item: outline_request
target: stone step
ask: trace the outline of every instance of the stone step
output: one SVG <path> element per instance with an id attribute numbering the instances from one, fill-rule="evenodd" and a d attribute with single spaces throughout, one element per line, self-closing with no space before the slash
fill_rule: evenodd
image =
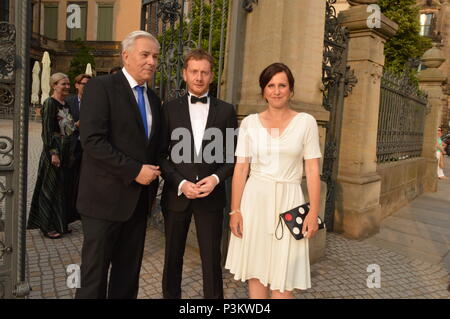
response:
<path id="1" fill-rule="evenodd" d="M 442 261 L 442 257 L 437 255 L 431 255 L 413 248 L 401 244 L 388 241 L 382 238 L 378 234 L 365 240 L 364 242 L 375 246 L 384 249 L 389 250 L 408 257 L 414 259 L 422 260 L 423 261 L 434 264 L 440 264 Z"/>
<path id="2" fill-rule="evenodd" d="M 450 220 L 450 209 L 448 201 L 443 201 L 427 198 L 418 198 L 410 203 L 407 207 L 407 208 L 412 209 L 417 208 L 425 210 L 434 212 L 434 213 L 443 215 L 448 220 Z"/>
<path id="3" fill-rule="evenodd" d="M 450 245 L 440 243 L 433 240 L 427 240 L 418 236 L 413 235 L 390 229 L 385 227 L 381 227 L 379 234 L 376 235 L 378 238 L 392 243 L 402 245 L 409 248 L 413 249 L 428 255 L 435 255 L 441 261 L 445 255 L 446 256 L 450 249 Z"/>
<path id="4" fill-rule="evenodd" d="M 434 225 L 450 229 L 450 220 L 448 220 L 444 214 L 440 213 L 433 212 L 428 210 L 417 208 L 411 208 L 407 207 L 409 208 L 404 208 L 399 211 L 392 216 L 394 216 L 412 220 L 426 224 Z"/>
<path id="5" fill-rule="evenodd" d="M 417 236 L 426 240 L 430 240 L 438 242 L 446 245 L 450 245 L 450 229 L 436 225 L 428 224 L 406 218 L 399 217 L 396 215 L 387 218 L 383 221 L 381 227 L 408 234 L 412 235 Z"/>

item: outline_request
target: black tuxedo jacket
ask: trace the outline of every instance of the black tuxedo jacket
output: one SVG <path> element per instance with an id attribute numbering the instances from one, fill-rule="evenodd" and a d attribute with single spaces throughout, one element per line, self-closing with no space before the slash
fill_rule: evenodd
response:
<path id="1" fill-rule="evenodd" d="M 147 91 L 152 113 L 152 122 L 150 138 L 146 137 L 143 124 L 137 103 L 130 85 L 121 71 L 116 74 L 92 78 L 86 85 L 82 99 L 82 107 L 80 111 L 80 129 L 83 152 L 77 207 L 81 215 L 113 221 L 124 221 L 130 218 L 137 204 L 141 191 L 150 191 L 150 204 L 156 195 L 158 184 L 157 178 L 150 186 L 145 187 L 134 181 L 140 171 L 143 164 L 157 165 L 157 161 L 160 124 L 160 100 L 150 88 Z"/>
<path id="2" fill-rule="evenodd" d="M 76 122 L 79 120 L 79 115 L 80 107 L 77 94 L 73 94 L 71 95 L 65 99 L 66 103 L 68 104 L 70 108 L 70 112 L 75 123 Z"/>
<path id="3" fill-rule="evenodd" d="M 159 161 L 164 182 L 164 186 L 161 201 L 161 208 L 172 211 L 184 211 L 192 201 L 194 208 L 200 208 L 204 211 L 216 211 L 225 207 L 226 201 L 224 180 L 232 175 L 234 167 L 234 148 L 236 140 L 236 135 L 231 139 L 233 143 L 227 147 L 226 138 L 226 128 L 237 129 L 236 113 L 233 105 L 229 104 L 214 97 L 210 97 L 210 104 L 205 133 L 210 127 L 219 129 L 223 138 L 220 151 L 223 161 L 209 163 L 203 158 L 194 159 L 196 155 L 190 118 L 188 99 L 187 95 L 165 103 L 162 109 L 161 136 Z M 215 173 L 219 178 L 220 182 L 211 193 L 205 198 L 190 200 L 182 194 L 178 197 L 178 188 L 181 181 L 185 179 L 194 183 Z M 190 160 L 178 163 L 178 159 L 173 158 L 172 150 L 175 146 L 178 151 L 177 143 L 184 138 L 179 137 L 171 138 L 173 132 L 178 128 L 183 128 L 190 132 L 188 141 L 191 145 L 188 156 Z M 202 154 L 205 148 L 212 149 L 207 145 L 213 141 L 206 140 L 204 135 L 202 147 Z M 173 153 L 180 154 L 177 150 Z M 227 158 L 232 160 L 227 163 Z"/>

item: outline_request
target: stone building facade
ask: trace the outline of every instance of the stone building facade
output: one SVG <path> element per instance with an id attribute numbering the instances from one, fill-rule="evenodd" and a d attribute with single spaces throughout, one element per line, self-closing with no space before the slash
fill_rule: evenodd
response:
<path id="1" fill-rule="evenodd" d="M 440 48 L 445 58 L 448 58 L 439 68 L 447 78 L 450 76 L 450 55 L 450 1 L 446 0 L 417 0 L 417 5 L 420 9 L 421 35 L 432 38 L 431 39 L 435 42 L 440 44 Z M 439 123 L 448 132 L 450 124 L 450 83 L 445 83 L 444 90 L 445 95 L 443 103 L 442 113 Z"/>
<path id="2" fill-rule="evenodd" d="M 120 49 L 120 41 L 131 31 L 140 29 L 141 0 L 82 0 L 78 1 L 62 0 L 32 0 L 32 37 L 30 57 L 32 67 L 35 61 L 41 61 L 44 51 L 48 51 L 52 62 L 52 72 L 67 72 L 71 61 L 78 48 L 74 40 L 79 39 L 92 49 L 96 67 L 94 71 L 98 74 L 105 74 L 113 67 L 121 64 Z M 1 10 L 3 15 L 9 15 L 9 22 L 14 24 L 14 1 L 3 0 Z"/>

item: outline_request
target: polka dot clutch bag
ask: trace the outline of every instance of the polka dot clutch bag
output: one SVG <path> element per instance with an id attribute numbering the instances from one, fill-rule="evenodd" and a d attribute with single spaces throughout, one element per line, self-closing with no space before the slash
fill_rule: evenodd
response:
<path id="1" fill-rule="evenodd" d="M 300 206 L 294 208 L 279 215 L 279 221 L 275 233 L 276 238 L 279 240 L 283 237 L 283 229 L 282 220 L 284 222 L 294 238 L 298 240 L 302 239 L 304 236 L 302 232 L 303 223 L 308 213 L 309 213 L 310 206 L 309 202 Z M 321 229 L 325 228 L 325 223 L 318 216 L 318 228 Z M 278 229 L 281 224 L 281 237 L 278 238 Z"/>

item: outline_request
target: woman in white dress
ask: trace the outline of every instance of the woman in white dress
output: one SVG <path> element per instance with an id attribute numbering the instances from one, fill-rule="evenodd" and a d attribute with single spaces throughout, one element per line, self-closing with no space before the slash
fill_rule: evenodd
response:
<path id="1" fill-rule="evenodd" d="M 319 160 L 321 156 L 317 123 L 311 115 L 304 113 L 298 113 L 289 108 L 289 100 L 293 94 L 294 79 L 288 67 L 281 63 L 274 63 L 266 68 L 260 75 L 260 85 L 263 97 L 267 102 L 267 109 L 259 114 L 252 114 L 243 119 L 240 129 L 236 151 L 237 160 L 233 175 L 230 220 L 231 235 L 225 268 L 230 270 L 236 280 L 248 281 L 249 298 L 268 298 L 271 291 L 271 298 L 292 298 L 293 289 L 306 289 L 311 287 L 308 243 L 308 239 L 313 237 L 318 229 L 318 220 L 320 189 Z M 305 220 L 302 231 L 305 235 L 305 239 L 295 240 L 285 226 L 282 238 L 278 240 L 281 234 L 281 228 L 276 231 L 279 214 L 305 203 L 301 187 L 304 161 L 310 204 L 310 212 Z"/>

